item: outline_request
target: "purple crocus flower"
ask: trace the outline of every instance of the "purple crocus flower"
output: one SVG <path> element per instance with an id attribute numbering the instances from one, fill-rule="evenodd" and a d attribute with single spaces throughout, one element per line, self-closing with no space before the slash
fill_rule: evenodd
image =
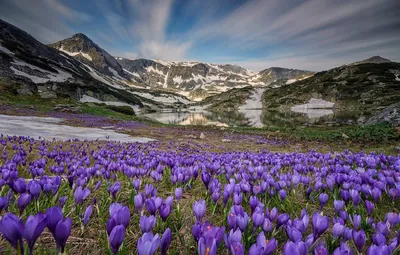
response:
<path id="1" fill-rule="evenodd" d="M 4 208 L 7 212 L 8 201 L 7 197 L 0 197 L 0 214 Z"/>
<path id="2" fill-rule="evenodd" d="M 205 214 L 206 210 L 206 205 L 205 201 L 201 199 L 201 200 L 194 202 L 192 206 L 193 211 L 196 217 L 197 221 L 201 222 L 202 219 Z"/>
<path id="3" fill-rule="evenodd" d="M 33 254 L 34 245 L 37 239 L 41 234 L 45 228 L 47 223 L 46 219 L 46 215 L 41 213 L 36 214 L 35 216 L 31 215 L 29 216 L 25 224 L 24 234 L 24 238 L 26 239 L 29 248 L 30 254 Z"/>
<path id="4" fill-rule="evenodd" d="M 283 250 L 283 255 L 307 255 L 308 253 L 308 249 L 307 244 L 301 241 L 295 242 L 289 241 L 284 245 Z"/>
<path id="5" fill-rule="evenodd" d="M 294 242 L 301 241 L 302 239 L 302 233 L 297 229 L 293 227 L 289 226 L 286 227 L 286 232 L 290 240 Z"/>
<path id="6" fill-rule="evenodd" d="M 132 185 L 137 192 L 139 191 L 140 187 L 140 179 L 135 179 L 132 183 Z"/>
<path id="7" fill-rule="evenodd" d="M 171 228 L 167 228 L 163 234 L 161 240 L 161 254 L 164 255 L 166 254 L 169 247 L 172 241 L 172 233 L 170 229 Z"/>
<path id="8" fill-rule="evenodd" d="M 59 198 L 59 203 L 62 208 L 65 204 L 68 198 L 67 196 L 63 196 Z"/>
<path id="9" fill-rule="evenodd" d="M 146 199 L 145 203 L 147 211 L 152 215 L 156 215 L 155 214 L 157 210 L 157 208 L 155 202 L 152 198 L 148 198 L 150 199 Z"/>
<path id="10" fill-rule="evenodd" d="M 325 193 L 321 193 L 319 197 L 320 205 L 321 210 L 326 204 L 328 202 L 329 196 Z"/>
<path id="11" fill-rule="evenodd" d="M 37 199 L 39 196 L 41 192 L 41 186 L 36 180 L 32 180 L 29 184 L 29 191 L 32 196 Z"/>
<path id="12" fill-rule="evenodd" d="M 56 206 L 57 207 L 52 207 L 47 209 L 46 214 L 47 221 L 47 226 L 49 230 L 52 234 L 55 239 L 55 230 L 58 223 L 58 222 L 62 220 L 63 216 L 62 212 L 60 208 Z"/>
<path id="13" fill-rule="evenodd" d="M 367 213 L 369 217 L 372 213 L 374 209 L 374 203 L 370 202 L 372 201 L 366 200 L 365 201 L 365 205 L 367 212 Z"/>
<path id="14" fill-rule="evenodd" d="M 386 222 L 388 222 L 392 227 L 398 224 L 400 220 L 400 218 L 398 214 L 393 212 L 391 213 L 387 213 L 385 218 Z"/>
<path id="15" fill-rule="evenodd" d="M 93 210 L 93 206 L 91 205 L 89 205 L 86 209 L 84 213 L 83 222 L 84 226 L 86 226 L 88 222 L 90 217 L 92 214 Z"/>
<path id="16" fill-rule="evenodd" d="M 109 236 L 109 243 L 111 248 L 114 255 L 118 253 L 118 251 L 124 240 L 125 236 L 125 229 L 124 225 L 120 224 L 120 225 L 115 226 L 112 230 Z"/>
<path id="17" fill-rule="evenodd" d="M 362 219 L 360 215 L 354 214 L 356 215 L 352 215 L 354 216 L 350 218 L 355 229 L 358 230 L 360 226 L 361 222 Z"/>
<path id="18" fill-rule="evenodd" d="M 378 232 L 377 232 L 372 236 L 372 240 L 374 244 L 379 246 L 385 244 L 386 244 L 386 238 L 382 233 Z"/>
<path id="19" fill-rule="evenodd" d="M 262 228 L 265 233 L 267 233 L 271 231 L 273 227 L 273 225 L 269 219 L 267 218 L 265 218 L 263 224 L 262 223 Z"/>
<path id="20" fill-rule="evenodd" d="M 151 232 L 154 227 L 156 223 L 156 218 L 152 215 L 148 217 L 144 215 L 140 217 L 140 228 L 142 232 L 142 233 Z"/>
<path id="21" fill-rule="evenodd" d="M 353 230 L 353 238 L 356 248 L 360 253 L 366 241 L 366 235 L 363 229 L 362 229 L 359 231 Z"/>
<path id="22" fill-rule="evenodd" d="M 169 205 L 165 203 L 164 203 L 160 206 L 159 210 L 159 214 L 163 222 L 165 222 L 168 217 L 171 213 L 171 209 L 170 205 Z"/>
<path id="23" fill-rule="evenodd" d="M 116 226 L 117 225 L 123 224 L 126 229 L 128 227 L 130 220 L 130 212 L 129 207 L 123 205 L 118 203 L 114 203 L 112 204 L 111 204 L 109 209 L 110 211 L 110 217 L 115 219 Z"/>
<path id="24" fill-rule="evenodd" d="M 282 201 L 284 201 L 287 195 L 286 190 L 282 189 L 280 190 L 279 191 L 279 196 Z"/>
<path id="25" fill-rule="evenodd" d="M 206 239 L 202 237 L 201 237 L 198 242 L 198 251 L 199 255 L 216 255 L 217 249 L 216 241 L 215 238 L 210 237 Z"/>
<path id="26" fill-rule="evenodd" d="M 174 198 L 173 196 L 168 196 L 165 200 L 165 204 L 166 204 L 171 207 L 172 207 Z"/>
<path id="27" fill-rule="evenodd" d="M 391 255 L 392 253 L 392 252 L 389 246 L 383 244 L 383 245 L 378 246 L 376 245 L 371 245 L 368 249 L 366 254 L 369 255 Z"/>
<path id="28" fill-rule="evenodd" d="M 142 237 L 138 239 L 138 245 L 137 243 L 138 250 L 138 254 L 141 255 L 153 255 L 157 250 L 160 244 L 160 239 L 157 233 L 154 237 L 152 233 L 146 232 L 148 233 L 144 233 Z"/>
<path id="29" fill-rule="evenodd" d="M 67 219 L 63 219 L 58 222 L 55 229 L 55 233 L 54 237 L 56 241 L 57 245 L 57 251 L 63 253 L 64 253 L 65 246 L 68 238 L 69 238 L 71 231 L 72 226 L 72 222 L 71 218 L 65 218 Z"/>
<path id="30" fill-rule="evenodd" d="M 342 236 L 345 230 L 345 226 L 340 223 L 335 223 L 333 227 L 332 233 L 333 231 L 333 237 L 336 238 L 337 238 Z"/>
<path id="31" fill-rule="evenodd" d="M 320 213 L 316 212 L 315 212 L 312 217 L 313 234 L 315 240 L 319 238 L 319 236 L 325 232 L 329 226 L 329 218 L 325 216 L 322 216 Z"/>
<path id="32" fill-rule="evenodd" d="M 260 232 L 258 236 L 257 235 L 256 243 L 251 246 L 249 250 L 249 254 L 254 255 L 261 254 L 265 255 L 269 255 L 273 253 L 275 250 L 278 244 L 278 242 L 274 238 L 270 240 L 267 240 L 263 232 Z"/>
<path id="33" fill-rule="evenodd" d="M 256 229 L 262 225 L 264 221 L 265 217 L 264 218 L 264 213 L 260 211 L 255 211 L 252 216 L 252 218 L 254 229 Z"/>
<path id="34" fill-rule="evenodd" d="M 277 218 L 277 227 L 275 228 L 278 228 L 283 225 L 287 223 L 290 219 L 290 216 L 288 214 L 284 213 L 282 214 L 280 214 Z"/>
<path id="35" fill-rule="evenodd" d="M 138 194 L 134 196 L 134 203 L 136 210 L 140 212 L 143 208 L 144 207 L 144 203 L 142 194 Z"/>
<path id="36" fill-rule="evenodd" d="M 118 181 L 114 183 L 110 188 L 110 192 L 113 197 L 114 201 L 115 200 L 118 192 L 120 191 L 121 187 L 121 183 Z"/>
<path id="37" fill-rule="evenodd" d="M 0 225 L 0 231 L 5 239 L 16 249 L 20 249 L 22 255 L 23 253 L 23 242 L 22 238 L 24 234 L 24 224 L 22 220 L 20 219 L 15 215 L 11 213 L 7 213 L 1 218 Z"/>
<path id="38" fill-rule="evenodd" d="M 21 197 L 19 197 L 17 202 L 20 213 L 21 214 L 22 214 L 26 207 L 31 201 L 31 195 L 27 193 L 24 193 L 19 196 Z"/>
<path id="39" fill-rule="evenodd" d="M 101 179 L 100 181 L 98 181 L 94 189 L 94 191 L 98 190 L 100 187 L 102 183 Z"/>
<path id="40" fill-rule="evenodd" d="M 344 201 L 340 200 L 334 200 L 334 207 L 336 212 L 338 212 L 342 210 L 344 206 Z"/>
<path id="41" fill-rule="evenodd" d="M 91 193 L 89 189 L 88 188 L 82 189 L 82 187 L 80 186 L 78 186 L 75 191 L 74 194 L 75 204 L 79 204 L 83 202 L 90 194 Z"/>
<path id="42" fill-rule="evenodd" d="M 182 192 L 183 194 L 182 189 L 183 188 L 176 188 L 175 191 L 175 197 L 177 201 L 181 201 L 180 200 L 182 196 Z"/>
<path id="43" fill-rule="evenodd" d="M 318 243 L 314 249 L 314 255 L 328 255 L 329 253 L 324 242 L 319 242 L 321 243 Z"/>
<path id="44" fill-rule="evenodd" d="M 342 242 L 339 247 L 334 250 L 333 255 L 344 255 L 342 254 L 350 255 L 354 255 L 354 253 L 352 249 L 344 242 Z"/>

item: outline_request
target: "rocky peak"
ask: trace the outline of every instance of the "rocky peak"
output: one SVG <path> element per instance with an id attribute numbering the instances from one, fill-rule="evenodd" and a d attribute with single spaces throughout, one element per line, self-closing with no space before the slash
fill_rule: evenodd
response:
<path id="1" fill-rule="evenodd" d="M 111 56 L 108 52 L 101 48 L 83 33 L 77 33 L 71 37 L 49 45 L 47 45 L 51 47 L 59 50 L 69 55 L 74 57 L 81 62 L 90 66 L 96 69 L 102 73 L 109 76 L 115 76 L 116 73 L 120 76 L 124 77 L 125 75 L 121 67 L 115 58 Z"/>
<path id="2" fill-rule="evenodd" d="M 378 64 L 383 63 L 388 63 L 392 62 L 391 60 L 384 58 L 380 56 L 373 56 L 364 60 L 352 63 L 352 65 L 362 64 L 369 63 L 374 63 Z"/>

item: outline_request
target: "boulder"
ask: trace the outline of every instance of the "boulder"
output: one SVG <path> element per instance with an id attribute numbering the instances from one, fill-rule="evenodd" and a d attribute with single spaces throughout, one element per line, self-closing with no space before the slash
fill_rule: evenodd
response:
<path id="1" fill-rule="evenodd" d="M 56 111 L 62 112 L 75 113 L 81 113 L 82 111 L 79 107 L 72 105 L 67 105 L 69 104 L 63 105 L 64 104 L 59 104 L 55 106 L 54 106 L 53 110 Z"/>
<path id="2" fill-rule="evenodd" d="M 42 91 L 44 92 L 40 92 L 39 94 L 41 98 L 46 99 L 55 99 L 57 98 L 57 94 L 53 91 Z"/>
<path id="3" fill-rule="evenodd" d="M 394 126 L 400 126 L 400 102 L 390 105 L 380 112 L 369 118 L 365 123 L 365 124 L 370 125 L 384 122 L 388 122 L 392 124 Z"/>

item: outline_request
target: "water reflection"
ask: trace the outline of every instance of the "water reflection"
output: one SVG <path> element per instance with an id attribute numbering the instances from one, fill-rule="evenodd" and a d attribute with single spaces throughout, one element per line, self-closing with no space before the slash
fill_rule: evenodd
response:
<path id="1" fill-rule="evenodd" d="M 247 126 L 252 127 L 275 126 L 287 126 L 310 125 L 333 125 L 356 124 L 362 119 L 365 119 L 369 115 L 365 113 L 342 111 L 335 111 L 331 109 L 304 109 L 304 111 L 295 112 L 293 111 L 269 111 L 258 109 L 253 110 L 243 110 L 232 112 L 210 112 L 206 111 L 188 112 L 179 112 L 157 113 L 145 114 L 146 117 L 157 120 L 163 123 L 169 124 L 188 125 L 204 125 L 227 126 Z"/>

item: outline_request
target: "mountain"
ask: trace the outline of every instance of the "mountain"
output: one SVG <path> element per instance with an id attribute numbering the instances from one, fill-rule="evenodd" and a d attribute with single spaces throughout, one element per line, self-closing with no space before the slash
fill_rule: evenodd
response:
<path id="1" fill-rule="evenodd" d="M 372 63 L 379 64 L 384 63 L 388 63 L 392 62 L 391 60 L 383 58 L 383 57 L 378 56 L 375 56 L 368 58 L 364 60 L 352 63 L 351 65 L 356 65 L 361 64 Z"/>
<path id="2" fill-rule="evenodd" d="M 92 67 L 96 69 L 102 73 L 109 76 L 119 76 L 124 77 L 125 75 L 121 67 L 118 63 L 114 57 L 113 57 L 107 52 L 101 48 L 85 35 L 81 33 L 78 33 L 69 38 L 63 40 L 52 44 L 47 45 L 49 46 L 63 52 Z"/>
<path id="3" fill-rule="evenodd" d="M 259 80 L 267 84 L 270 84 L 277 81 L 278 80 L 283 79 L 287 79 L 286 81 L 288 84 L 294 82 L 298 80 L 304 79 L 311 76 L 315 74 L 315 72 L 301 70 L 293 69 L 289 69 L 278 67 L 273 67 L 266 69 L 259 72 L 259 76 L 258 80 Z"/>
<path id="4" fill-rule="evenodd" d="M 362 61 L 355 65 L 345 65 L 325 71 L 317 73 L 313 76 L 307 79 L 298 81 L 291 84 L 272 89 L 266 90 L 264 94 L 264 107 L 269 108 L 283 108 L 306 103 L 311 99 L 320 99 L 335 103 L 335 108 L 347 109 L 361 109 L 367 111 L 375 111 L 400 101 L 400 63 L 388 61 L 382 63 L 383 60 L 372 57 L 379 63 L 361 63 Z"/>
<path id="5" fill-rule="evenodd" d="M 72 37 L 77 46 L 67 45 L 66 49 L 79 53 L 74 56 L 45 45 L 41 43 L 24 31 L 0 19 L 0 93 L 6 91 L 18 94 L 39 94 L 42 98 L 71 97 L 78 100 L 82 99 L 85 95 L 100 101 L 111 101 L 124 102 L 134 106 L 156 109 L 167 107 L 174 107 L 189 103 L 185 97 L 168 92 L 152 91 L 136 88 L 125 78 L 120 75 L 125 75 L 116 60 L 81 33 Z M 89 62 L 88 55 L 93 61 Z"/>
<path id="6" fill-rule="evenodd" d="M 248 70 L 236 65 L 224 64 L 215 64 L 195 62 L 171 62 L 156 60 L 140 59 L 132 60 L 116 57 L 117 61 L 127 73 L 131 74 L 136 82 L 147 88 L 156 88 L 169 90 L 187 96 L 196 101 L 203 99 L 207 96 L 216 94 L 227 91 L 234 88 L 240 88 L 248 86 L 265 86 L 279 79 L 297 79 L 312 75 L 314 72 L 281 68 L 274 68 L 266 69 L 258 73 Z"/>

